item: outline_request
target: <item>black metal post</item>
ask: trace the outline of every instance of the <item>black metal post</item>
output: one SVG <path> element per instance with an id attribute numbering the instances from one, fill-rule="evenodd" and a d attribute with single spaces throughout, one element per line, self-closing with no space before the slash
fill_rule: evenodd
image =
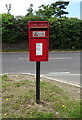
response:
<path id="1" fill-rule="evenodd" d="M 36 103 L 39 104 L 40 104 L 40 62 L 36 62 Z"/>

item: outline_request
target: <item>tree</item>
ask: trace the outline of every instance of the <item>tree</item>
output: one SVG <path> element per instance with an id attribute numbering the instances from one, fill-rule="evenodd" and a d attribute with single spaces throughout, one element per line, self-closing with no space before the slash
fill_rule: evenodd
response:
<path id="1" fill-rule="evenodd" d="M 61 16 L 69 13 L 63 10 L 67 8 L 66 7 L 69 3 L 70 2 L 62 1 L 58 1 L 54 3 L 53 3 L 49 5 L 48 3 L 48 5 L 44 5 L 44 4 L 40 6 L 39 5 L 39 9 L 40 10 L 36 11 L 36 15 L 42 16 L 44 18 L 45 17 L 50 18 L 55 16 L 58 17 L 63 17 Z"/>
<path id="2" fill-rule="evenodd" d="M 49 4 L 47 5 L 41 4 L 43 5 L 39 6 L 39 10 L 37 11 L 35 11 L 37 16 L 39 16 L 43 18 L 47 18 L 45 17 L 50 18 L 52 16 L 51 11 Z"/>
<path id="3" fill-rule="evenodd" d="M 8 12 L 6 13 L 9 14 L 10 14 L 11 6 L 11 4 L 7 5 L 6 3 L 6 8 Z"/>
<path id="4" fill-rule="evenodd" d="M 65 10 L 67 5 L 68 7 L 69 2 L 63 1 L 57 1 L 54 5 L 54 3 L 51 4 L 51 8 L 53 8 L 54 9 L 55 7 L 55 16 L 59 17 L 63 17 L 61 16 L 69 13 L 63 10 L 64 8 Z M 54 11 L 53 12 L 54 14 Z"/>
<path id="5" fill-rule="evenodd" d="M 29 8 L 27 10 L 28 14 L 27 12 L 26 16 L 32 15 L 30 16 L 33 16 L 33 4 L 31 3 Z"/>

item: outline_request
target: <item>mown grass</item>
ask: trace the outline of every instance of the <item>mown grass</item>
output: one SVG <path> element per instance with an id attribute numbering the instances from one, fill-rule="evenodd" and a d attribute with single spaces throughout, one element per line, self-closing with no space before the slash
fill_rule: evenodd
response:
<path id="1" fill-rule="evenodd" d="M 2 50 L 1 52 L 28 52 L 28 49 L 4 49 L 6 50 Z"/>
<path id="2" fill-rule="evenodd" d="M 36 86 L 35 81 L 31 80 L 30 80 L 12 81 L 12 80 L 7 77 L 9 76 L 3 76 L 2 79 L 2 89 L 3 93 L 2 102 L 2 118 L 40 118 L 38 119 L 47 118 L 77 118 L 77 119 L 81 117 L 80 114 L 80 100 L 77 100 L 70 98 L 69 94 L 62 89 L 60 88 L 51 81 L 47 81 L 41 80 L 41 85 L 40 83 L 41 88 L 40 103 L 41 104 L 36 104 Z"/>
<path id="3" fill-rule="evenodd" d="M 0 52 L 28 52 L 30 50 L 26 49 L 7 49 L 3 50 L 0 50 Z M 58 49 L 52 49 L 54 50 L 48 50 L 52 52 L 52 51 L 55 52 L 75 52 L 78 51 L 76 52 L 82 51 L 82 50 L 78 49 L 73 50 L 69 49 L 62 49 L 64 50 Z"/>

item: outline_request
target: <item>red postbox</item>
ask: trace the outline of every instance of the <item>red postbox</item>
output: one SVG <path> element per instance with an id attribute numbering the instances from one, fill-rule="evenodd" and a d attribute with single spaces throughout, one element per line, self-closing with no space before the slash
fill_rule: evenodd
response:
<path id="1" fill-rule="evenodd" d="M 29 21 L 28 24 L 28 31 L 29 45 L 29 57 L 30 61 L 48 61 L 48 55 L 49 41 L 49 22 L 47 21 Z"/>

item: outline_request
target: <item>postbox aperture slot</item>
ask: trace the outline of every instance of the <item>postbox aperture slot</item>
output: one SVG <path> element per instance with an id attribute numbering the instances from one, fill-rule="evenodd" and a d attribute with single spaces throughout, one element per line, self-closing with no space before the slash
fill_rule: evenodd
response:
<path id="1" fill-rule="evenodd" d="M 30 28 L 31 31 L 35 30 L 39 30 L 44 31 L 42 30 L 46 31 L 49 29 L 47 28 Z"/>

